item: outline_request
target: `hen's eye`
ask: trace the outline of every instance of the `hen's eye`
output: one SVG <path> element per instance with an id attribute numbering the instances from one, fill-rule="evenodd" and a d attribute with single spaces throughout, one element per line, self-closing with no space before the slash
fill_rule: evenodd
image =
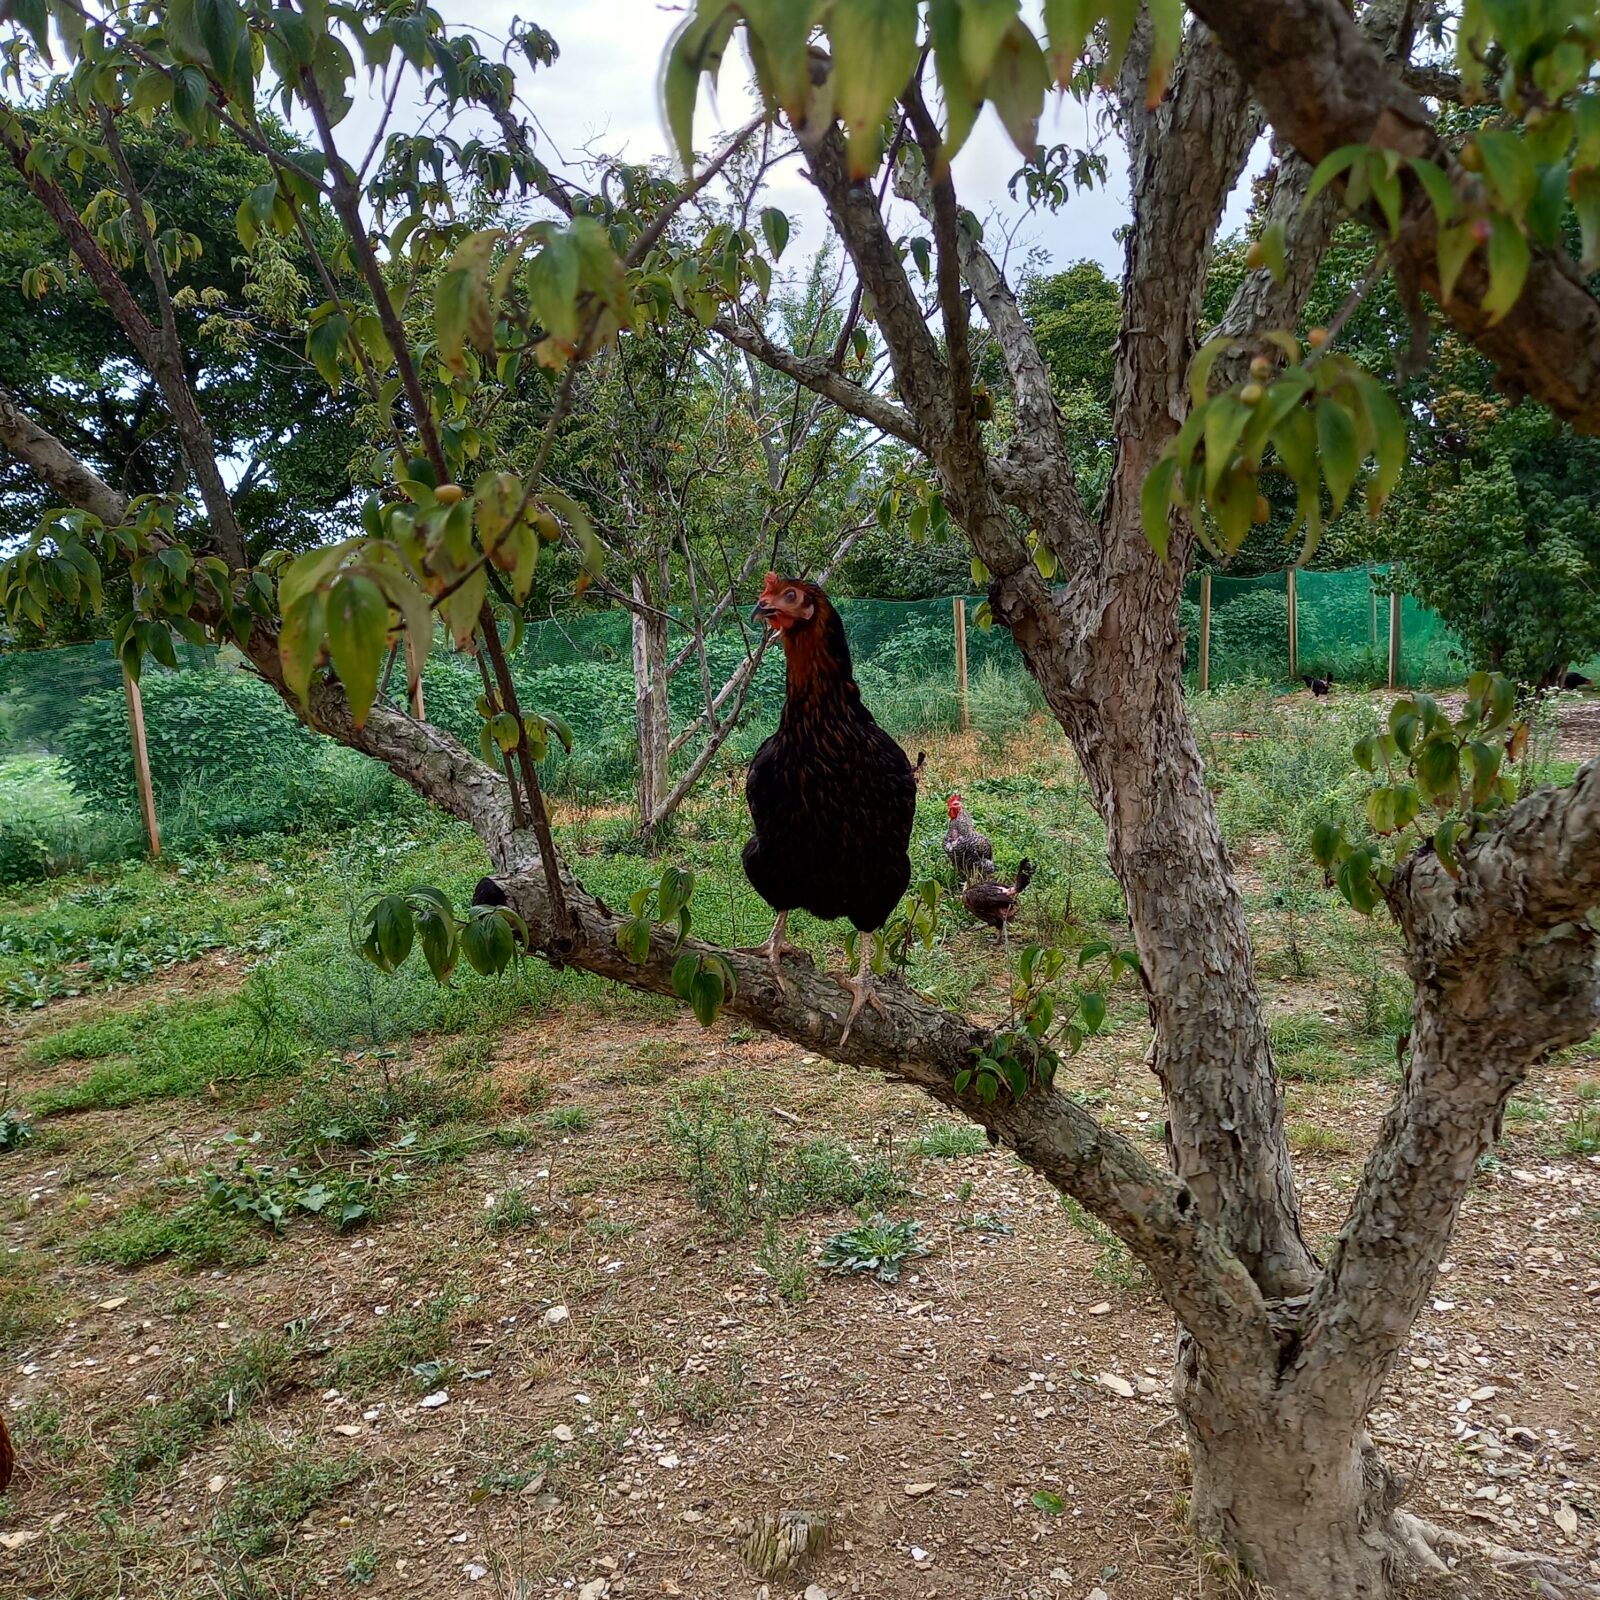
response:
<path id="1" fill-rule="evenodd" d="M 796 590 L 790 589 L 785 592 L 785 600 L 791 602 L 795 602 L 798 598 Z"/>

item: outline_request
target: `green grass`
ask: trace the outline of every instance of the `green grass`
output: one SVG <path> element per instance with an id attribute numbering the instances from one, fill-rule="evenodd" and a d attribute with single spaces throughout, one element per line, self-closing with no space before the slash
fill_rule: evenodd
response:
<path id="1" fill-rule="evenodd" d="M 588 1131 L 593 1123 L 593 1113 L 588 1107 L 580 1105 L 569 1105 L 554 1108 L 544 1114 L 543 1121 L 545 1127 L 552 1132 L 581 1133 Z"/>
<path id="2" fill-rule="evenodd" d="M 248 1266 L 264 1260 L 269 1250 L 259 1228 L 237 1214 L 221 1210 L 201 1201 L 193 1201 L 174 1210 L 164 1210 L 147 1202 L 137 1202 L 82 1239 L 78 1250 L 84 1261 L 132 1269 L 168 1255 L 187 1268 Z"/>
<path id="3" fill-rule="evenodd" d="M 264 1474 L 242 1484 L 215 1520 L 210 1539 L 247 1560 L 286 1548 L 296 1528 L 310 1513 L 369 1471 L 366 1461 L 358 1454 L 321 1457 L 270 1445 L 252 1466 L 267 1466 Z"/>
<path id="4" fill-rule="evenodd" d="M 396 1310 L 378 1321 L 374 1331 L 335 1354 L 329 1364 L 329 1376 L 336 1385 L 360 1393 L 442 1356 L 448 1349 L 465 1299 L 459 1290 L 450 1287 L 415 1306 Z"/>
<path id="5" fill-rule="evenodd" d="M 973 1123 L 935 1123 L 926 1128 L 911 1141 L 910 1148 L 914 1154 L 933 1159 L 951 1159 L 983 1155 L 989 1148 L 985 1132 Z"/>
<path id="6" fill-rule="evenodd" d="M 212 1371 L 188 1374 L 176 1385 L 177 1397 L 133 1411 L 128 1441 L 119 1448 L 106 1475 L 107 1495 L 113 1504 L 128 1505 L 146 1474 L 174 1470 L 212 1429 L 241 1419 L 262 1399 L 288 1388 L 297 1379 L 298 1342 L 288 1338 L 258 1334 L 243 1338 Z"/>

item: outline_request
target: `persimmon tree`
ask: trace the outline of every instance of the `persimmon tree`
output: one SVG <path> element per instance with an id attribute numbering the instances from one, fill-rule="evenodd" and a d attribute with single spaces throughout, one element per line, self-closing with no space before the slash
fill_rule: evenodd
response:
<path id="1" fill-rule="evenodd" d="M 1587 433 L 1600 433 L 1600 306 L 1586 286 L 1600 215 L 1600 19 L 1592 5 L 1509 0 L 1448 11 L 1400 0 L 1149 0 L 1047 0 L 1041 37 L 1010 0 L 704 0 L 687 15 L 663 71 L 664 108 L 687 174 L 662 206 L 617 205 L 551 175 L 518 114 L 512 72 L 426 9 L 376 4 L 11 0 L 0 143 L 159 394 L 191 469 L 181 492 L 128 498 L 21 407 L 0 408 L 0 439 L 62 502 L 4 567 L 0 595 L 18 625 L 96 602 L 107 566 L 127 569 L 134 609 L 111 620 L 130 670 L 174 628 L 233 640 L 312 728 L 377 758 L 482 837 L 507 905 L 468 917 L 423 889 L 380 902 L 366 929 L 373 959 L 502 967 L 516 945 L 644 990 L 682 995 L 707 1022 L 725 1009 L 825 1055 L 892 1074 L 972 1117 L 1110 1226 L 1143 1260 L 1181 1328 L 1174 1395 L 1191 1450 L 1195 1527 L 1296 1600 L 1386 1595 L 1407 1564 L 1436 1565 L 1437 1533 L 1407 1515 L 1364 1421 L 1428 1292 L 1474 1170 L 1528 1064 L 1592 1031 L 1600 990 L 1591 908 L 1600 896 L 1600 772 L 1587 768 L 1570 789 L 1520 796 L 1503 769 L 1510 704 L 1499 680 L 1476 682 L 1459 717 L 1418 698 L 1354 754 L 1376 774 L 1369 839 L 1320 832 L 1315 849 L 1352 903 L 1398 922 L 1416 995 L 1401 1084 L 1328 1261 L 1307 1245 L 1245 916 L 1182 697 L 1177 604 L 1197 540 L 1227 552 L 1255 527 L 1269 471 L 1293 485 L 1281 531 L 1304 544 L 1357 492 L 1380 511 L 1407 461 L 1405 417 L 1382 378 L 1296 322 L 1340 212 L 1358 216 L 1419 317 L 1431 303 L 1519 389 Z M 1146 988 L 1171 1164 L 1152 1163 L 1052 1082 L 1102 1012 L 1057 952 L 1025 952 L 1017 1022 L 1000 1035 L 898 987 L 839 1044 L 846 991 L 797 964 L 780 990 L 763 960 L 695 941 L 691 879 L 670 869 L 620 914 L 587 893 L 555 847 L 537 773 L 557 723 L 517 701 L 492 597 L 527 594 L 544 540 L 570 547 L 590 583 L 609 582 L 590 512 L 545 474 L 587 359 L 671 315 L 690 316 L 748 356 L 905 447 L 923 523 L 948 517 L 970 543 L 993 625 L 1007 627 L 1080 760 L 1127 900 L 1134 950 L 1096 952 Z M 306 556 L 254 560 L 172 310 L 185 265 L 127 162 L 121 128 L 144 119 L 245 146 L 273 167 L 236 219 L 243 248 L 298 237 L 317 263 L 304 347 L 330 384 L 358 386 L 390 443 L 356 535 Z M 1097 511 L 1086 506 L 1045 360 L 951 173 L 950 156 L 990 104 L 1029 161 L 1051 85 L 1102 96 L 1128 149 L 1132 202 L 1113 386 L 1114 466 Z M 854 330 L 826 353 L 793 349 L 761 315 L 772 241 L 741 225 L 673 238 L 668 224 L 758 131 L 753 123 L 702 164 L 692 156 L 695 100 L 737 33 L 748 46 L 771 136 L 793 140 L 853 270 L 894 374 L 892 393 L 865 384 Z M 378 698 L 384 655 L 436 619 L 484 664 L 484 730 L 478 753 Z M 1212 342 L 1199 342 L 1207 263 L 1220 214 L 1267 122 L 1281 151 L 1258 251 Z M 478 404 L 530 382 L 546 386 L 542 443 L 516 471 L 485 456 Z M 387 106 L 410 75 L 442 110 L 436 122 L 342 149 L 339 128 L 366 79 Z M 1443 73 L 1496 104 L 1495 125 L 1452 147 L 1414 89 Z M 453 205 L 460 188 L 539 195 L 540 221 L 476 230 Z M 1000 349 L 1009 394 L 999 409 L 974 380 L 974 317 Z M 262 132 L 269 101 L 314 130 L 311 149 L 281 152 Z M 549 37 L 528 29 L 514 41 L 532 69 L 550 64 Z M 104 187 L 82 208 L 62 177 L 93 170 Z M 1577 264 L 1564 244 L 1567 201 L 1588 258 Z"/>

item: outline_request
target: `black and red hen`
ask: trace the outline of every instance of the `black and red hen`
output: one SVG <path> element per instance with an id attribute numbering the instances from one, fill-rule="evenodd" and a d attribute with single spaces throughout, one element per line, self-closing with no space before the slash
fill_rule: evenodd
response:
<path id="1" fill-rule="evenodd" d="M 911 764 L 897 742 L 879 726 L 861 699 L 841 618 L 818 585 L 768 574 L 754 614 L 778 634 L 786 659 L 786 699 L 777 731 L 760 746 L 747 775 L 746 797 L 755 830 L 742 855 L 749 883 L 777 913 L 777 923 L 763 949 L 782 987 L 781 957 L 795 951 L 784 940 L 788 912 L 800 908 L 825 921 L 846 918 L 864 935 L 882 927 L 908 889 L 911 875 L 909 848 L 918 788 Z M 859 973 L 843 983 L 852 996 L 841 1045 L 864 1005 L 885 1010 L 872 989 L 870 940 L 862 939 Z"/>

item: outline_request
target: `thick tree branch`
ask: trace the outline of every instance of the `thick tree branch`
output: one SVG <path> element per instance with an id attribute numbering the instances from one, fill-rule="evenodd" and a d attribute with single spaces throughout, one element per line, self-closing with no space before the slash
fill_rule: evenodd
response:
<path id="1" fill-rule="evenodd" d="M 839 373 L 826 358 L 800 356 L 773 342 L 760 328 L 724 315 L 711 324 L 714 331 L 729 343 L 834 404 L 842 410 L 917 449 L 922 448 L 917 426 L 909 411 L 883 396 L 873 393 Z"/>
<path id="2" fill-rule="evenodd" d="M 1501 824 L 1461 851 L 1459 880 L 1451 877 L 1432 850 L 1418 850 L 1403 866 L 1388 897 L 1404 931 L 1416 996 L 1405 1081 L 1368 1164 L 1332 1260 L 1308 1307 L 1296 1382 L 1315 1389 L 1327 1404 L 1364 1413 L 1428 1294 L 1477 1163 L 1497 1136 L 1505 1102 L 1533 1061 L 1592 1035 L 1600 1018 L 1600 939 L 1587 916 L 1600 899 L 1600 764 L 1590 763 L 1569 790 L 1541 790 L 1513 807 Z"/>
<path id="3" fill-rule="evenodd" d="M 1369 143 L 1435 162 L 1463 187 L 1470 182 L 1430 124 L 1429 114 L 1415 94 L 1404 86 L 1338 0 L 1192 0 L 1192 8 L 1210 27 L 1251 85 L 1276 130 L 1310 163 L 1349 143 Z M 1600 302 L 1590 293 L 1565 254 L 1534 244 L 1527 279 L 1518 301 L 1500 322 L 1492 322 L 1482 303 L 1490 282 L 1481 251 L 1469 261 L 1444 309 L 1461 332 L 1496 365 L 1504 383 L 1534 396 L 1586 434 L 1600 434 Z M 1440 300 L 1434 216 L 1424 194 L 1408 181 L 1405 221 L 1394 251 L 1398 268 Z"/>
<path id="4" fill-rule="evenodd" d="M 1001 351 L 1012 386 L 1017 417 L 1011 436 L 991 463 L 1003 498 L 1035 522 L 1068 574 L 1088 570 L 1097 560 L 1099 537 L 1083 511 L 1053 392 L 1049 370 L 1007 280 L 978 237 L 951 219 L 942 221 L 938 193 L 949 188 L 948 167 L 939 188 L 929 183 L 926 150 L 937 147 L 937 131 L 917 89 L 907 96 L 908 111 L 925 157 L 922 169 L 903 168 L 896 186 L 933 224 L 943 260 L 947 242 Z M 954 194 L 950 189 L 947 209 L 954 209 Z M 941 302 L 949 294 L 941 279 Z"/>
<path id="5" fill-rule="evenodd" d="M 109 529 L 120 526 L 126 517 L 127 499 L 78 458 L 55 437 L 27 416 L 9 391 L 0 386 L 0 445 L 32 469 L 64 502 L 98 517 Z"/>

